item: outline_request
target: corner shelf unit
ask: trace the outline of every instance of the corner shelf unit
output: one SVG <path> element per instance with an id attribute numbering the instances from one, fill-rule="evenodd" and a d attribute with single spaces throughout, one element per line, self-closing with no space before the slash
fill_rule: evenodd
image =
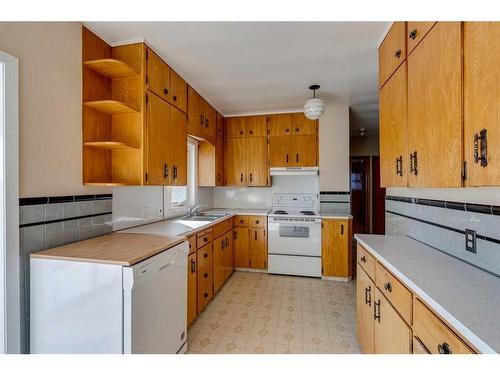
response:
<path id="1" fill-rule="evenodd" d="M 96 101 L 90 101 L 84 102 L 84 105 L 88 107 L 104 113 L 109 115 L 122 114 L 134 113 L 138 113 L 138 111 L 132 108 L 126 104 L 115 100 L 100 100 Z"/>
<path id="2" fill-rule="evenodd" d="M 113 79 L 117 78 L 121 78 L 138 77 L 138 73 L 129 65 L 122 61 L 114 59 L 95 59 L 97 60 L 85 61 L 84 65 L 96 72 L 106 77 Z"/>
<path id="3" fill-rule="evenodd" d="M 104 149 L 119 151 L 128 151 L 139 150 L 139 148 L 131 146 L 121 142 L 107 141 L 97 141 L 95 142 L 85 142 L 84 145 L 88 147 L 94 147 Z"/>

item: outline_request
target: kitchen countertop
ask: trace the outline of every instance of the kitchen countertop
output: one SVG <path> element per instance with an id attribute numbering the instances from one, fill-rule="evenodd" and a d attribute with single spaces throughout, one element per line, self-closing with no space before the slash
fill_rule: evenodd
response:
<path id="1" fill-rule="evenodd" d="M 97 263 L 112 264 L 126 266 L 130 266 L 183 242 L 187 238 L 176 236 L 166 236 L 139 234 L 112 233 L 107 235 L 101 236 L 55 248 L 30 254 L 32 258 L 42 258 Z"/>
<path id="2" fill-rule="evenodd" d="M 346 213 L 335 211 L 323 211 L 325 210 L 319 212 L 322 218 L 329 219 L 352 219 L 353 217 L 350 213 Z"/>
<path id="3" fill-rule="evenodd" d="M 382 264 L 421 298 L 426 303 L 434 309 L 442 318 L 468 341 L 479 351 L 485 353 L 500 353 L 500 322 L 498 315 L 500 308 L 500 278 L 406 236 L 376 235 L 358 235 L 354 236 L 360 244 Z"/>
<path id="4" fill-rule="evenodd" d="M 237 215 L 249 215 L 264 216 L 268 214 L 271 209 L 269 208 L 255 209 L 241 208 L 231 209 L 217 208 L 213 208 L 203 212 L 215 212 L 213 213 L 222 212 L 227 212 L 229 211 L 234 213 Z"/>

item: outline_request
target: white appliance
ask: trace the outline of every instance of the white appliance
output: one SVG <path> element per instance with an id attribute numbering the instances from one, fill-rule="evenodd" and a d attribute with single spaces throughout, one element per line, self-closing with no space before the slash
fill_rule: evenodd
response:
<path id="1" fill-rule="evenodd" d="M 318 194 L 290 194 L 278 193 L 273 195 L 273 206 L 271 211 L 268 215 L 268 269 L 269 273 L 321 277 L 321 217 L 318 211 Z"/>
<path id="2" fill-rule="evenodd" d="M 160 353 L 184 353 L 187 348 L 187 329 L 186 325 L 187 303 L 187 265 L 188 243 L 184 242 L 132 266 L 128 267 L 112 264 L 107 264 L 40 258 L 31 258 L 30 297 L 30 353 L 103 353 L 107 354 Z"/>
<path id="3" fill-rule="evenodd" d="M 270 176 L 294 176 L 298 175 L 315 176 L 319 175 L 319 167 L 270 167 Z"/>

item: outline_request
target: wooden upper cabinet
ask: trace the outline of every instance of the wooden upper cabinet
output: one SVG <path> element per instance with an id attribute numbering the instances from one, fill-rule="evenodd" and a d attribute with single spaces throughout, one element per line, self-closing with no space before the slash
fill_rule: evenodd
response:
<path id="1" fill-rule="evenodd" d="M 466 181 L 468 186 L 500 186 L 500 46 L 500 22 L 464 22 L 464 151 L 468 174 Z M 477 144 L 477 153 L 475 153 L 475 144 Z"/>
<path id="2" fill-rule="evenodd" d="M 183 80 L 181 76 L 176 73 L 172 68 L 171 70 L 171 88 L 169 98 L 170 103 L 176 107 L 183 112 L 187 112 L 187 83 Z"/>
<path id="3" fill-rule="evenodd" d="M 394 22 L 391 28 L 379 48 L 379 86 L 381 88 L 398 67 L 406 58 L 406 22 Z"/>
<path id="4" fill-rule="evenodd" d="M 407 71 L 406 61 L 396 71 L 394 74 L 380 90 L 379 98 L 380 102 L 380 168 L 381 187 L 400 187 L 407 186 L 407 182 L 409 165 L 409 158 L 407 150 Z"/>
<path id="5" fill-rule="evenodd" d="M 306 117 L 303 113 L 293 113 L 292 116 L 292 124 L 291 129 L 293 135 L 314 135 L 318 134 L 318 128 L 319 120 L 311 120 Z"/>
<path id="6" fill-rule="evenodd" d="M 170 67 L 157 55 L 149 48 L 147 51 L 147 88 L 165 100 L 168 100 L 170 96 L 171 85 L 170 78 Z"/>
<path id="7" fill-rule="evenodd" d="M 287 167 L 293 165 L 292 156 L 292 150 L 294 146 L 293 137 L 283 136 L 270 136 L 269 155 L 270 167 Z"/>
<path id="8" fill-rule="evenodd" d="M 224 186 L 224 119 L 221 115 L 217 113 L 217 134 L 216 138 L 215 159 L 215 186 Z"/>
<path id="9" fill-rule="evenodd" d="M 169 162 L 170 172 L 169 176 L 172 185 L 181 186 L 187 186 L 187 121 L 186 114 L 182 112 L 178 109 L 170 105 L 170 132 L 169 141 L 170 155 Z"/>
<path id="10" fill-rule="evenodd" d="M 224 118 L 221 114 L 217 113 L 216 114 L 216 136 L 219 137 L 223 138 L 224 136 Z"/>
<path id="11" fill-rule="evenodd" d="M 462 77 L 461 26 L 460 22 L 438 22 L 407 59 L 408 67 L 408 114 L 409 152 L 411 156 L 410 165 L 409 185 L 417 187 L 462 187 L 461 171 L 462 161 Z"/>
<path id="12" fill-rule="evenodd" d="M 307 135 L 303 136 L 299 136 L 293 137 L 293 141 L 292 145 L 291 156 L 292 166 L 301 167 L 311 167 L 318 166 L 318 137 L 315 135 Z"/>
<path id="13" fill-rule="evenodd" d="M 169 140 L 169 127 L 170 105 L 158 96 L 152 93 L 148 93 L 147 109 L 146 131 L 147 135 L 147 150 L 146 154 L 147 162 L 147 179 L 146 183 L 149 185 L 167 185 L 170 183 L 167 171 L 170 156 L 168 144 Z"/>
<path id="14" fill-rule="evenodd" d="M 267 141 L 266 137 L 253 137 L 251 138 L 247 138 L 246 150 L 247 154 L 247 186 L 267 186 L 269 182 L 269 169 L 268 164 Z"/>
<path id="15" fill-rule="evenodd" d="M 352 274 L 352 252 L 350 247 L 351 243 L 350 239 L 351 227 L 352 221 L 347 219 L 323 219 L 322 224 L 322 272 L 324 276 L 330 276 L 346 278 L 350 277 Z"/>
<path id="16" fill-rule="evenodd" d="M 267 115 L 260 115 L 258 116 L 250 116 L 244 117 L 245 121 L 245 135 L 248 137 L 267 137 Z"/>
<path id="17" fill-rule="evenodd" d="M 216 134 L 217 118 L 217 114 L 215 109 L 209 104 L 204 100 L 203 99 L 204 109 L 204 128 L 206 133 L 212 141 L 213 143 L 215 140 Z"/>
<path id="18" fill-rule="evenodd" d="M 294 123 L 294 114 L 290 113 L 284 114 L 274 114 L 268 116 L 269 120 L 268 119 L 269 135 L 272 136 L 283 136 L 292 135 L 294 128 L 293 129 Z"/>
<path id="19" fill-rule="evenodd" d="M 224 161 L 225 173 L 225 185 L 230 186 L 247 186 L 247 138 L 227 138 L 225 146 L 225 157 Z"/>
<path id="20" fill-rule="evenodd" d="M 226 135 L 227 138 L 242 138 L 246 136 L 246 121 L 244 117 L 230 117 L 225 119 L 225 123 Z"/>
<path id="21" fill-rule="evenodd" d="M 425 22 L 412 22 L 408 21 L 407 24 L 407 42 L 408 56 L 436 23 L 435 21 Z"/>
<path id="22" fill-rule="evenodd" d="M 188 106 L 187 104 L 188 112 L 188 124 L 195 128 L 201 128 L 204 124 L 204 102 L 201 96 L 190 86 L 188 86 Z"/>

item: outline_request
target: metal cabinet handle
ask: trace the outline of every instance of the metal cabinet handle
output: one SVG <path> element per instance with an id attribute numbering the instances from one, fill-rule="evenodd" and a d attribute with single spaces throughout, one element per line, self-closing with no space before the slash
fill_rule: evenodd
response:
<path id="1" fill-rule="evenodd" d="M 242 220 L 241 218 L 240 223 L 243 224 L 244 222 L 243 218 Z"/>
<path id="2" fill-rule="evenodd" d="M 297 152 L 296 157 L 296 162 L 299 162 L 299 155 Z"/>
<path id="3" fill-rule="evenodd" d="M 399 50 L 395 51 L 395 57 L 399 59 L 401 57 L 401 53 L 402 53 L 401 49 L 397 49 Z"/>
<path id="4" fill-rule="evenodd" d="M 341 232 L 340 230 L 342 236 L 344 233 L 344 226 L 345 225 L 341 224 Z"/>
<path id="5" fill-rule="evenodd" d="M 173 178 L 176 179 L 178 177 L 177 172 L 177 167 L 175 164 L 173 167 Z"/>
<path id="6" fill-rule="evenodd" d="M 300 130 L 301 129 L 297 128 L 296 127 L 295 132 L 299 132 Z"/>
<path id="7" fill-rule="evenodd" d="M 445 342 L 443 344 L 439 344 L 438 346 L 438 350 L 439 354 L 453 354 L 452 350 L 449 344 Z"/>
<path id="8" fill-rule="evenodd" d="M 418 175 L 418 171 L 417 156 L 417 151 L 415 151 L 411 154 L 410 155 L 410 173 L 415 173 L 413 174 Z"/>
<path id="9" fill-rule="evenodd" d="M 250 182 L 254 181 L 253 180 L 253 176 L 251 172 L 249 175 Z"/>
<path id="10" fill-rule="evenodd" d="M 287 132 L 291 131 L 287 128 L 285 130 L 285 132 L 289 133 Z"/>
<path id="11" fill-rule="evenodd" d="M 168 171 L 168 165 L 166 164 L 164 164 L 164 178 L 167 178 L 169 174 Z"/>
<path id="12" fill-rule="evenodd" d="M 167 95 L 169 91 L 168 90 L 167 88 L 164 88 L 163 91 L 165 95 Z"/>
<path id="13" fill-rule="evenodd" d="M 253 130 L 250 130 L 249 133 L 251 136 L 253 134 Z"/>
<path id="14" fill-rule="evenodd" d="M 243 133 L 243 130 L 240 130 L 239 134 L 240 132 L 240 135 L 243 135 L 244 131 Z"/>
<path id="15" fill-rule="evenodd" d="M 409 38 L 413 40 L 415 40 L 417 35 L 417 29 L 412 30 L 409 34 Z"/>
<path id="16" fill-rule="evenodd" d="M 365 304 L 368 304 L 371 308 L 371 286 L 367 287 L 369 288 L 365 288 Z"/>
<path id="17" fill-rule="evenodd" d="M 289 156 L 290 155 L 286 154 L 286 163 L 290 162 L 289 161 Z"/>
<path id="18" fill-rule="evenodd" d="M 256 220 L 256 224 L 259 224 L 261 222 L 258 220 Z"/>
<path id="19" fill-rule="evenodd" d="M 240 177 L 240 181 L 243 182 L 243 175 L 241 172 Z"/>
<path id="20" fill-rule="evenodd" d="M 208 278 L 208 273 L 205 272 L 204 274 L 204 278 Z"/>
<path id="21" fill-rule="evenodd" d="M 204 253 L 204 258 L 207 258 L 208 257 L 208 253 Z"/>
<path id="22" fill-rule="evenodd" d="M 400 176 L 402 176 L 402 155 L 401 155 L 397 158 L 396 159 L 396 174 Z"/>
<path id="23" fill-rule="evenodd" d="M 365 256 L 361 256 L 360 260 L 362 263 L 366 263 L 366 257 Z"/>
<path id="24" fill-rule="evenodd" d="M 224 250 L 225 246 L 225 241 L 223 238 L 221 241 L 221 249 Z"/>
<path id="25" fill-rule="evenodd" d="M 175 101 L 177 101 L 177 97 L 175 94 L 173 97 L 174 102 Z"/>
<path id="26" fill-rule="evenodd" d="M 254 231 L 254 237 L 257 242 L 257 231 Z"/>
<path id="27" fill-rule="evenodd" d="M 205 292 L 204 295 L 205 299 L 206 298 L 208 297 L 208 293 Z"/>
<path id="28" fill-rule="evenodd" d="M 196 264 L 195 260 L 192 259 L 191 262 L 191 274 L 194 274 L 196 271 Z"/>
<path id="29" fill-rule="evenodd" d="M 477 165 L 480 162 L 481 167 L 485 167 L 488 165 L 487 154 L 487 129 L 482 129 L 479 134 L 477 133 L 474 134 L 474 161 Z M 479 155 L 480 152 L 480 157 Z"/>
<path id="30" fill-rule="evenodd" d="M 374 320 L 378 320 L 379 323 L 381 318 L 380 313 L 380 298 L 378 301 L 374 303 Z M 377 311 L 377 305 L 378 307 L 378 314 Z"/>
<path id="31" fill-rule="evenodd" d="M 208 242 L 208 238 L 206 237 L 204 237 L 203 240 L 204 242 Z"/>
<path id="32" fill-rule="evenodd" d="M 384 284 L 384 289 L 389 292 L 392 292 L 392 286 L 390 282 L 388 282 Z"/>

